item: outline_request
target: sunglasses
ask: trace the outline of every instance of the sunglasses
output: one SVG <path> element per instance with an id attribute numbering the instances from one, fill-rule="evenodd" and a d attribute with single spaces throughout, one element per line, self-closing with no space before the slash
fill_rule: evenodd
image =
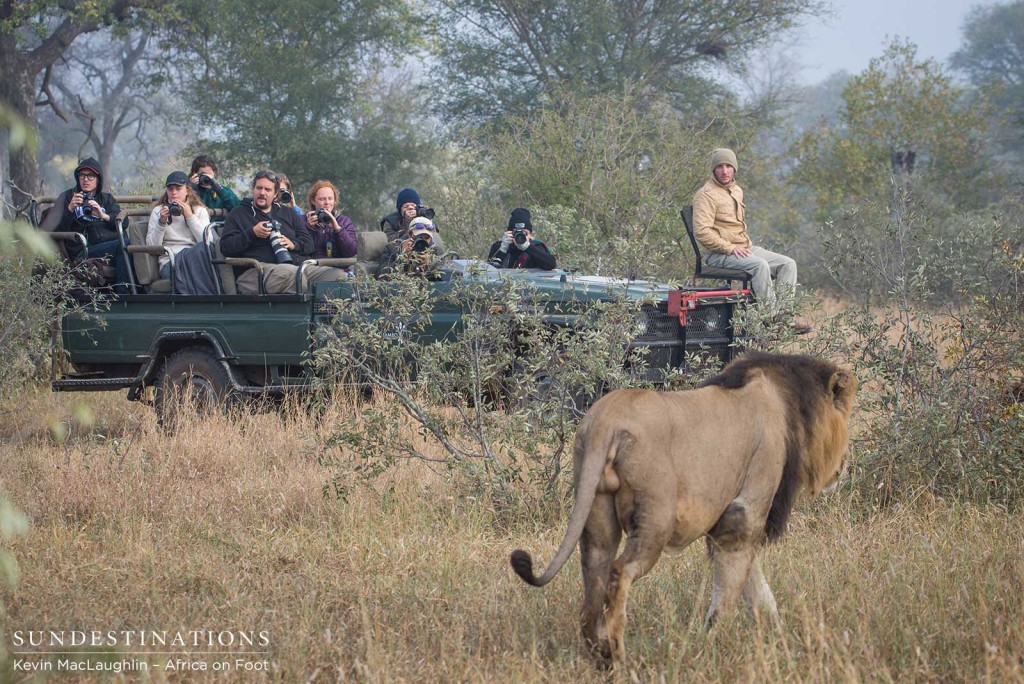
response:
<path id="1" fill-rule="evenodd" d="M 276 174 L 270 171 L 259 171 L 255 176 L 254 180 L 265 179 L 269 180 L 273 183 L 278 184 L 278 178 Z"/>

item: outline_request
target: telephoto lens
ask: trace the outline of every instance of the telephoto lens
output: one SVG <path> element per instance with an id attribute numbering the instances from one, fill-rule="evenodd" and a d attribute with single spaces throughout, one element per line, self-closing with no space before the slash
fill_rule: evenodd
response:
<path id="1" fill-rule="evenodd" d="M 168 209 L 170 216 L 177 217 L 182 216 L 183 211 L 181 205 L 176 202 L 172 201 L 168 203 Z"/>
<path id="2" fill-rule="evenodd" d="M 431 242 L 428 236 L 418 235 L 415 239 L 412 245 L 412 251 L 415 253 L 422 253 L 426 251 L 430 248 Z"/>
<path id="3" fill-rule="evenodd" d="M 525 230 L 519 229 L 513 232 L 513 241 L 518 249 L 525 249 L 529 242 L 529 239 Z"/>
<path id="4" fill-rule="evenodd" d="M 281 189 L 278 195 L 280 203 L 289 204 L 293 201 L 293 195 L 289 190 L 285 189 Z"/>
<path id="5" fill-rule="evenodd" d="M 317 209 L 316 214 L 317 222 L 321 225 L 326 226 L 331 224 L 331 218 L 330 214 L 326 211 L 322 209 Z"/>
<path id="6" fill-rule="evenodd" d="M 280 231 L 280 224 L 275 220 L 267 221 L 267 226 L 271 231 L 269 235 L 270 242 L 275 254 L 276 259 L 278 264 L 292 263 L 292 258 L 287 248 L 281 241 L 282 235 Z"/>

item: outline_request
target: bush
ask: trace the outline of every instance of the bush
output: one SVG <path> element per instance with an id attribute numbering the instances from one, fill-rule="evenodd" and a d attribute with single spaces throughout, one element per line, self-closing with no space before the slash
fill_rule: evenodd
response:
<path id="1" fill-rule="evenodd" d="M 603 391 L 638 383 L 627 369 L 640 370 L 644 361 L 626 347 L 637 326 L 637 301 L 540 303 L 527 285 L 507 280 L 492 284 L 454 282 L 440 299 L 430 296 L 432 285 L 418 278 L 401 278 L 391 282 L 361 281 L 355 298 L 335 302 L 339 312 L 334 325 L 320 331 L 320 343 L 311 361 L 327 384 L 362 384 L 387 399 L 370 403 L 335 429 L 324 443 L 338 458 L 330 461 L 339 471 L 330 491 L 344 492 L 353 478 L 378 476 L 405 459 L 421 459 L 466 476 L 474 495 L 491 497 L 503 507 L 538 489 L 517 484 L 540 483 L 544 498 L 556 496 L 576 422 L 589 402 Z M 418 344 L 419 335 L 443 315 L 458 318 L 457 333 L 442 343 Z M 573 320 L 564 326 L 551 323 L 559 318 Z"/>
<path id="2" fill-rule="evenodd" d="M 854 483 L 861 496 L 879 506 L 908 500 L 921 491 L 988 504 L 1019 506 L 1024 500 L 1024 415 L 1022 370 L 1024 361 L 1023 246 L 1020 223 L 997 217 L 961 220 L 956 241 L 926 244 L 934 226 L 908 211 L 900 211 L 884 231 L 889 237 L 888 250 L 872 250 L 870 242 L 855 250 L 837 231 L 825 237 L 834 250 L 833 271 L 839 283 L 850 282 L 847 274 L 864 283 L 875 277 L 887 288 L 868 288 L 871 294 L 832 318 L 813 340 L 804 343 L 805 350 L 853 363 L 862 382 L 858 412 L 862 423 L 857 440 Z M 872 228 L 850 218 L 848 234 L 871 235 Z"/>

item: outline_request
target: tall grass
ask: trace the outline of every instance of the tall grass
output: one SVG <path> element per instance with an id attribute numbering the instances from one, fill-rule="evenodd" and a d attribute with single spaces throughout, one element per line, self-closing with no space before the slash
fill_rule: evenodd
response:
<path id="1" fill-rule="evenodd" d="M 3 589 L 1 627 L 8 644 L 15 629 L 175 629 L 266 630 L 270 636 L 270 680 L 285 681 L 605 681 L 584 656 L 575 616 L 580 598 L 578 558 L 544 590 L 529 588 L 511 574 L 506 558 L 513 547 L 527 548 L 547 562 L 563 533 L 568 501 L 557 511 L 522 511 L 515 518 L 472 495 L 461 474 L 414 461 L 347 490 L 345 498 L 324 497 L 321 490 L 336 469 L 323 467 L 317 435 L 356 408 L 338 400 L 317 418 L 298 411 L 199 419 L 170 436 L 157 429 L 150 411 L 111 394 L 82 397 L 35 392 L 7 410 L 0 434 L 4 447 L 2 486 L 30 522 L 29 534 L 7 544 L 22 570 L 16 590 Z M 765 570 L 779 601 L 783 625 L 778 629 L 737 617 L 706 633 L 700 624 L 709 599 L 709 569 L 699 544 L 661 563 L 632 591 L 627 632 L 630 676 L 640 681 L 1024 680 L 1024 522 L 995 508 L 981 510 L 931 499 L 875 513 L 862 511 L 849 491 L 800 508 L 788 537 L 765 553 Z M 92 422 L 76 405 L 91 403 Z M 156 670 L 149 675 L 159 681 L 170 675 Z"/>

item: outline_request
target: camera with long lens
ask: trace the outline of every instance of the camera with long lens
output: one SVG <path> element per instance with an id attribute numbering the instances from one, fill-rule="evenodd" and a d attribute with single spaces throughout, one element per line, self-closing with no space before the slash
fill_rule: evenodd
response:
<path id="1" fill-rule="evenodd" d="M 518 228 L 512 232 L 513 241 L 517 248 L 524 251 L 529 245 L 529 237 L 527 233 L 524 229 Z"/>
<path id="2" fill-rule="evenodd" d="M 207 189 L 212 188 L 216 185 L 214 178 L 208 174 L 204 173 L 199 174 L 197 183 L 199 187 Z"/>
<path id="3" fill-rule="evenodd" d="M 327 226 L 331 224 L 331 216 L 328 212 L 323 209 L 316 209 L 316 218 L 319 225 L 323 226 Z"/>
<path id="4" fill-rule="evenodd" d="M 168 209 L 169 215 L 173 217 L 177 217 L 182 216 L 183 211 L 181 206 L 178 202 L 172 201 L 168 203 Z"/>
<path id="5" fill-rule="evenodd" d="M 89 202 L 95 200 L 95 196 L 92 192 L 81 191 L 82 203 L 75 211 L 75 217 L 87 221 L 91 221 L 100 220 L 95 216 L 93 215 L 91 206 L 89 206 Z"/>
<path id="6" fill-rule="evenodd" d="M 421 235 L 423 234 L 415 236 L 411 249 L 413 253 L 422 253 L 427 251 L 431 246 L 431 238 L 427 235 Z"/>
<path id="7" fill-rule="evenodd" d="M 423 217 L 428 219 L 433 220 L 435 216 L 435 211 L 431 208 L 426 206 L 420 205 L 416 205 L 416 217 Z"/>
<path id="8" fill-rule="evenodd" d="M 290 204 L 293 199 L 293 194 L 289 190 L 282 188 L 278 194 L 279 201 L 284 204 Z"/>
<path id="9" fill-rule="evenodd" d="M 273 219 L 266 222 L 266 226 L 270 229 L 269 240 L 274 251 L 277 264 L 292 263 L 292 258 L 286 246 L 281 242 L 282 234 L 280 230 L 281 223 Z"/>

